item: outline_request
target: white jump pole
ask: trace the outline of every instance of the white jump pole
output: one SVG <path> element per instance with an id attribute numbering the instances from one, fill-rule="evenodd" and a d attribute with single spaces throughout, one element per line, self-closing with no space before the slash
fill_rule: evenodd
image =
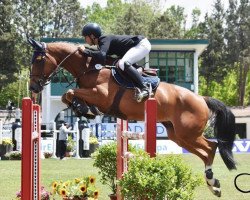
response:
<path id="1" fill-rule="evenodd" d="M 57 158 L 56 153 L 56 145 L 57 135 L 56 126 L 56 122 L 53 122 L 53 153 L 52 158 Z"/>
<path id="2" fill-rule="evenodd" d="M 79 120 L 77 117 L 77 119 L 74 126 L 74 130 L 76 134 L 76 154 L 75 158 L 78 159 L 80 159 L 79 150 L 79 141 L 80 135 L 79 128 L 78 124 Z"/>

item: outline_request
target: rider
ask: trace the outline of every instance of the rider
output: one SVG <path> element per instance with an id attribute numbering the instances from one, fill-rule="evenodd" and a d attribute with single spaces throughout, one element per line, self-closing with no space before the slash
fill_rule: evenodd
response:
<path id="1" fill-rule="evenodd" d="M 131 65 L 139 61 L 143 58 L 149 53 L 151 49 L 151 45 L 147 38 L 143 36 L 139 35 L 135 36 L 125 35 L 102 35 L 102 31 L 99 25 L 95 23 L 89 23 L 84 26 L 82 30 L 82 34 L 85 38 L 86 43 L 90 45 L 98 45 L 98 51 L 93 51 L 89 49 L 86 49 L 82 52 L 86 55 L 91 57 L 95 57 L 101 64 L 105 64 L 106 56 L 109 55 L 115 55 L 123 58 L 118 61 L 118 66 L 133 82 L 140 90 L 137 99 L 138 103 L 142 101 L 149 97 L 149 90 L 148 86 L 144 84 L 141 76 L 139 72 Z"/>

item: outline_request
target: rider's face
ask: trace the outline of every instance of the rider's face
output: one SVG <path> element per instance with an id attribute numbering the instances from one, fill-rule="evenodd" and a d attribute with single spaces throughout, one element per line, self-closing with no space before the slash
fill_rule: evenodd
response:
<path id="1" fill-rule="evenodd" d="M 85 42 L 90 45 L 93 45 L 93 43 L 90 37 L 91 36 L 85 36 Z"/>
<path id="2" fill-rule="evenodd" d="M 97 45 L 98 44 L 97 39 L 92 33 L 91 35 L 87 36 L 85 36 L 85 40 L 90 46 L 93 45 Z"/>

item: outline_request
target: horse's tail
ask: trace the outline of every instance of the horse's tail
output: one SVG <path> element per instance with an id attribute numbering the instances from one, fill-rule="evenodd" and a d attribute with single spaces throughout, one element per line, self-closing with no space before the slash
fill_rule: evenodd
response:
<path id="1" fill-rule="evenodd" d="M 234 160 L 232 151 L 233 145 L 235 138 L 235 117 L 234 115 L 228 107 L 220 101 L 210 97 L 204 97 L 209 109 L 215 114 L 214 131 L 214 133 L 218 141 L 218 146 L 220 154 L 225 164 L 229 170 L 236 169 L 236 163 Z"/>

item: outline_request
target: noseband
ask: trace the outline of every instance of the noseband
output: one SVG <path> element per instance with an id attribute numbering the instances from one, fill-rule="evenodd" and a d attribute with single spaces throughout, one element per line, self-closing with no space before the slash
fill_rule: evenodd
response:
<path id="1" fill-rule="evenodd" d="M 38 81 L 36 83 L 41 87 L 43 87 L 47 85 L 51 82 L 51 79 L 59 73 L 63 68 L 61 67 L 64 62 L 72 55 L 76 53 L 79 49 L 78 48 L 66 56 L 58 65 L 52 60 L 50 55 L 47 53 L 46 48 L 46 44 L 44 43 L 42 43 L 43 49 L 41 50 L 34 49 L 34 54 L 32 60 L 32 64 L 36 61 L 34 60 L 39 60 L 40 63 L 41 61 L 42 68 L 44 68 L 44 64 L 47 57 L 51 62 L 52 64 L 56 66 L 56 69 L 47 77 L 44 71 L 40 74 L 30 74 L 30 78 L 35 76 L 39 77 Z"/>

